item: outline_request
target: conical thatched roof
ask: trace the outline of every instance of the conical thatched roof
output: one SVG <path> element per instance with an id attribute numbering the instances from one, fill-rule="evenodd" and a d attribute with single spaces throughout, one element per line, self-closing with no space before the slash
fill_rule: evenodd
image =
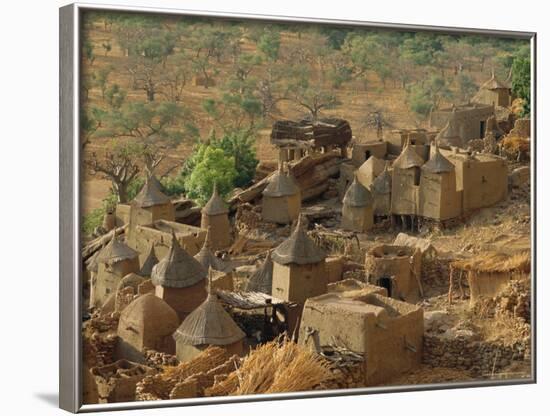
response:
<path id="1" fill-rule="evenodd" d="M 275 197 L 291 196 L 297 194 L 300 190 L 294 179 L 294 178 L 290 172 L 285 173 L 283 169 L 281 164 L 279 168 L 275 173 L 270 179 L 262 194 L 266 196 Z"/>
<path id="2" fill-rule="evenodd" d="M 218 193 L 217 186 L 218 185 L 214 184 L 213 191 L 212 195 L 210 199 L 205 205 L 202 210 L 203 213 L 211 216 L 215 215 L 219 215 L 228 213 L 228 209 L 226 204 Z"/>
<path id="3" fill-rule="evenodd" d="M 271 250 L 267 255 L 263 263 L 251 276 L 247 285 L 247 291 L 252 292 L 259 292 L 271 295 L 272 291 L 273 263 L 271 256 Z"/>
<path id="4" fill-rule="evenodd" d="M 496 78 L 494 71 L 492 71 L 490 79 L 481 85 L 480 89 L 494 90 L 495 89 L 509 89 L 510 87 Z"/>
<path id="5" fill-rule="evenodd" d="M 307 234 L 302 227 L 302 217 L 300 216 L 292 234 L 275 249 L 272 256 L 273 261 L 284 265 L 293 263 L 303 265 L 317 263 L 323 261 L 326 257 L 326 253 L 319 247 L 315 243 Z"/>
<path id="6" fill-rule="evenodd" d="M 371 189 L 373 193 L 382 194 L 386 194 L 391 193 L 392 179 L 388 169 L 388 164 L 387 162 L 381 174 L 374 179 L 372 184 Z"/>
<path id="7" fill-rule="evenodd" d="M 425 163 L 422 167 L 422 169 L 432 173 L 437 173 L 450 172 L 454 170 L 454 165 L 446 158 L 440 153 L 439 148 L 436 141 L 435 145 L 434 154 L 430 157 L 429 161 Z"/>
<path id="8" fill-rule="evenodd" d="M 141 268 L 139 274 L 142 276 L 151 276 L 153 268 L 159 261 L 156 255 L 153 244 L 151 244 L 150 249 L 148 255 Z"/>
<path id="9" fill-rule="evenodd" d="M 134 199 L 134 201 L 140 208 L 145 208 L 157 205 L 161 205 L 170 202 L 169 197 L 164 194 L 161 190 L 160 183 L 152 174 L 148 174 L 144 185 L 138 194 Z"/>
<path id="10" fill-rule="evenodd" d="M 205 301 L 190 314 L 184 320 L 173 335 L 174 339 L 178 342 L 191 345 L 228 345 L 243 339 L 246 335 L 239 327 L 228 313 L 219 302 L 217 296 L 210 291 Z M 212 269 L 209 269 L 209 275 L 212 276 Z"/>
<path id="11" fill-rule="evenodd" d="M 221 259 L 214 255 L 211 249 L 211 232 L 210 227 L 208 227 L 204 243 L 201 249 L 194 257 L 203 267 L 206 271 L 211 267 L 217 271 L 225 272 L 228 268 L 226 264 Z"/>
<path id="12" fill-rule="evenodd" d="M 137 252 L 122 242 L 117 239 L 115 234 L 113 230 L 111 240 L 100 252 L 96 258 L 95 262 L 99 263 L 114 264 L 121 261 L 129 259 L 137 258 L 138 254 Z"/>
<path id="13" fill-rule="evenodd" d="M 365 187 L 357 180 L 357 175 L 355 175 L 353 181 L 348 188 L 343 199 L 343 204 L 352 207 L 362 207 L 369 206 L 373 204 L 373 198 L 371 192 Z"/>
<path id="14" fill-rule="evenodd" d="M 206 271 L 199 262 L 190 255 L 182 248 L 177 240 L 174 232 L 172 232 L 172 243 L 167 255 L 154 266 L 152 270 L 151 277 L 153 284 L 166 287 L 179 288 L 189 287 L 197 283 L 206 277 Z"/>
<path id="15" fill-rule="evenodd" d="M 404 169 L 408 169 L 414 167 L 419 167 L 424 164 L 424 160 L 418 155 L 418 153 L 410 146 L 408 138 L 401 153 L 398 157 L 393 164 L 394 168 Z"/>

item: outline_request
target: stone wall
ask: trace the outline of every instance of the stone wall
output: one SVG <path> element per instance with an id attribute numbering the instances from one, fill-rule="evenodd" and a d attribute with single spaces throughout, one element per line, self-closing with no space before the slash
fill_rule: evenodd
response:
<path id="1" fill-rule="evenodd" d="M 423 363 L 435 367 L 445 367 L 466 370 L 471 372 L 473 377 L 487 377 L 500 372 L 514 361 L 526 361 L 530 360 L 530 344 L 528 339 L 514 343 L 510 345 L 494 342 L 474 341 L 463 338 L 446 339 L 438 336 L 425 335 L 424 340 L 423 359 Z"/>

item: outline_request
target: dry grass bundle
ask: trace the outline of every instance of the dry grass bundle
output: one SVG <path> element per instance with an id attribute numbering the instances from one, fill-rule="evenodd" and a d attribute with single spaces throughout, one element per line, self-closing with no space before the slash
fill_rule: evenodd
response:
<path id="1" fill-rule="evenodd" d="M 193 375 L 206 372 L 225 363 L 230 358 L 230 354 L 223 348 L 211 346 L 189 362 L 182 363 L 177 366 L 167 366 L 163 368 L 163 372 L 150 376 L 145 377 L 137 386 L 136 391 L 138 400 L 165 400 L 170 398 L 170 393 L 177 384 L 183 382 L 189 377 Z"/>
<path id="2" fill-rule="evenodd" d="M 264 344 L 251 352 L 243 361 L 239 369 L 230 374 L 227 378 L 207 390 L 206 394 L 210 396 L 217 395 L 240 395 L 270 393 L 291 392 L 311 390 L 331 378 L 331 374 L 328 363 L 314 352 L 285 338 Z"/>
<path id="3" fill-rule="evenodd" d="M 468 259 L 456 261 L 451 264 L 452 268 L 460 270 L 471 271 L 479 273 L 497 273 L 514 272 L 529 273 L 531 265 L 531 257 L 529 252 L 523 252 L 512 256 L 502 253 L 484 253 Z"/>

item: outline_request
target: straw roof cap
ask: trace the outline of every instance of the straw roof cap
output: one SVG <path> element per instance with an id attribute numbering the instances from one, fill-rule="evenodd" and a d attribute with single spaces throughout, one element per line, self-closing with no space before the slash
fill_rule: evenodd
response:
<path id="1" fill-rule="evenodd" d="M 203 267 L 206 271 L 211 267 L 215 270 L 225 272 L 228 267 L 223 260 L 219 258 L 212 252 L 211 247 L 211 227 L 208 227 L 204 243 L 201 249 L 194 257 Z"/>
<path id="2" fill-rule="evenodd" d="M 510 87 L 496 78 L 494 71 L 492 71 L 491 77 L 489 80 L 482 84 L 481 89 L 486 89 L 490 90 L 499 89 L 509 89 Z"/>
<path id="3" fill-rule="evenodd" d="M 159 260 L 156 255 L 153 244 L 151 244 L 149 252 L 139 272 L 140 276 L 151 276 L 153 267 L 159 262 Z"/>
<path id="4" fill-rule="evenodd" d="M 134 201 L 139 207 L 144 208 L 150 207 L 158 205 L 162 205 L 170 202 L 169 197 L 164 194 L 161 190 L 160 182 L 152 174 L 148 174 L 144 185 L 138 194 L 134 199 Z"/>
<path id="5" fill-rule="evenodd" d="M 435 149 L 434 154 L 430 157 L 429 161 L 425 163 L 422 167 L 422 169 L 432 173 L 439 173 L 450 172 L 454 170 L 454 165 L 446 158 L 440 153 L 439 148 L 437 142 L 435 144 Z"/>
<path id="6" fill-rule="evenodd" d="M 95 262 L 99 263 L 114 264 L 121 261 L 129 259 L 133 259 L 138 257 L 138 253 L 124 243 L 118 240 L 113 230 L 111 240 L 100 252 L 96 258 Z"/>
<path id="7" fill-rule="evenodd" d="M 176 342 L 193 345 L 228 345 L 243 339 L 246 335 L 219 302 L 217 296 L 210 291 L 205 301 L 190 314 L 184 320 L 173 335 Z M 209 275 L 212 276 L 212 269 L 209 269 Z"/>
<path id="8" fill-rule="evenodd" d="M 306 233 L 302 226 L 302 216 L 300 216 L 293 233 L 275 249 L 272 255 L 273 261 L 285 265 L 292 263 L 302 265 L 322 262 L 326 257 L 326 253 L 319 247 L 315 243 Z"/>
<path id="9" fill-rule="evenodd" d="M 271 256 L 271 251 L 269 251 L 264 261 L 260 267 L 252 274 L 248 282 L 247 287 L 247 291 L 252 292 L 259 292 L 271 295 L 272 291 L 273 263 Z"/>
<path id="10" fill-rule="evenodd" d="M 391 192 L 392 179 L 388 169 L 388 164 L 387 162 L 381 174 L 376 177 L 373 181 L 371 187 L 372 192 L 379 194 L 387 194 Z"/>
<path id="11" fill-rule="evenodd" d="M 151 277 L 153 284 L 166 287 L 179 288 L 189 287 L 197 283 L 206 277 L 206 271 L 199 262 L 190 255 L 182 248 L 177 240 L 174 232 L 172 232 L 172 243 L 170 249 L 164 258 L 155 265 L 152 270 Z"/>
<path id="12" fill-rule="evenodd" d="M 209 215 L 218 215 L 225 214 L 229 212 L 227 206 L 224 201 L 218 193 L 216 182 L 213 188 L 213 192 L 211 197 L 209 201 L 205 205 L 202 210 L 203 213 Z"/>
<path id="13" fill-rule="evenodd" d="M 357 175 L 355 175 L 353 181 L 348 188 L 343 199 L 343 204 L 348 206 L 355 207 L 362 207 L 369 206 L 373 204 L 373 198 L 371 192 L 365 187 L 357 180 Z"/>
<path id="14" fill-rule="evenodd" d="M 419 167 L 424 164 L 424 160 L 417 154 L 417 152 L 410 146 L 408 138 L 401 153 L 398 158 L 394 161 L 393 166 L 402 169 L 408 169 L 414 167 Z"/>
<path id="15" fill-rule="evenodd" d="M 281 165 L 275 173 L 269 180 L 267 185 L 263 191 L 262 194 L 266 196 L 275 197 L 291 196 L 296 194 L 300 192 L 300 189 L 296 183 L 295 179 L 290 172 L 284 173 Z"/>

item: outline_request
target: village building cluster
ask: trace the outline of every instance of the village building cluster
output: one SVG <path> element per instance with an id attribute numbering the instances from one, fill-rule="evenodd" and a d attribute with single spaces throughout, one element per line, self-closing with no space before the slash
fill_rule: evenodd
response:
<path id="1" fill-rule="evenodd" d="M 90 323 L 103 322 L 112 329 L 110 360 L 95 363 L 86 375 L 87 385 L 102 402 L 135 400 L 137 384 L 158 371 L 151 356 L 177 363 L 188 363 L 215 347 L 232 357 L 243 357 L 259 344 L 286 333 L 288 337 L 325 358 L 340 352 L 351 359 L 361 387 L 379 385 L 418 368 L 423 361 L 425 319 L 422 304 L 427 284 L 426 269 L 434 259 L 426 254 L 426 244 L 406 239 L 392 244 L 376 244 L 365 252 L 361 263 L 351 261 L 346 255 L 331 255 L 312 230 L 314 218 L 303 203 L 327 191 L 329 179 L 337 184 L 338 230 L 351 236 L 366 235 L 381 227 L 388 230 L 405 230 L 413 235 L 426 227 L 452 227 L 477 210 L 507 199 L 509 188 L 508 162 L 502 155 L 469 149 L 469 142 L 502 135 L 495 117 L 495 106 L 510 106 L 510 90 L 493 77 L 481 89 L 473 102 L 432 113 L 433 130 L 419 129 L 392 131 L 387 138 L 353 142 L 351 126 L 344 120 L 331 118 L 317 121 L 275 122 L 271 141 L 279 150 L 278 167 L 272 174 L 225 202 L 214 185 L 212 195 L 201 211 L 200 225 L 178 222 L 177 204 L 164 194 L 158 180 L 150 173 L 138 195 L 128 204 L 119 204 L 110 230 L 83 248 Z M 472 304 L 479 298 L 498 296 L 511 280 L 526 280 L 530 272 L 526 255 L 497 268 L 498 258 L 470 258 L 450 263 L 449 300 L 467 286 Z M 242 282 L 236 252 L 243 250 L 236 228 L 238 205 L 252 204 L 251 212 L 272 229 L 287 230 L 286 236 L 253 257 L 253 269 Z M 209 386 L 216 386 L 216 377 L 210 372 Z"/>

